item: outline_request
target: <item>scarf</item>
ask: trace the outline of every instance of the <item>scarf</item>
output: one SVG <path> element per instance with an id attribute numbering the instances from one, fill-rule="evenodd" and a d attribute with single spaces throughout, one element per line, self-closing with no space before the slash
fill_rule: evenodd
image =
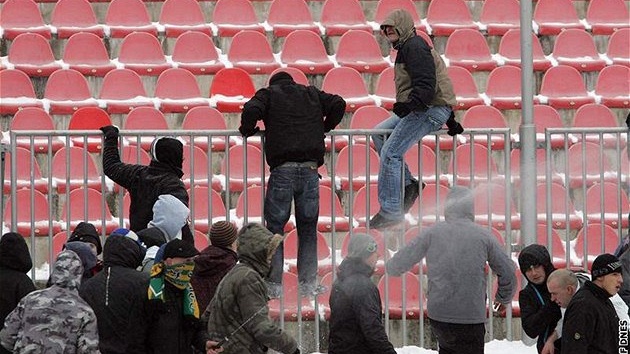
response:
<path id="1" fill-rule="evenodd" d="M 183 310 L 184 316 L 191 316 L 198 319 L 200 316 L 198 305 L 190 280 L 194 267 L 194 263 L 192 262 L 170 265 L 165 265 L 162 261 L 152 266 L 151 273 L 151 277 L 148 292 L 148 296 L 149 300 L 165 301 L 164 292 L 165 280 L 175 287 L 184 291 L 183 304 Z"/>

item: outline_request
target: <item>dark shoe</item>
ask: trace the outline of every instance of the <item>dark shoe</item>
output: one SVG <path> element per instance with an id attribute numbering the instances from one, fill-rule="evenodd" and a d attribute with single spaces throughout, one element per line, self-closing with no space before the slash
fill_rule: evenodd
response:
<path id="1" fill-rule="evenodd" d="M 406 186 L 404 190 L 403 209 L 404 213 L 408 212 L 415 202 L 419 195 L 420 186 L 418 180 L 412 180 L 412 183 Z M 422 188 L 424 189 L 425 185 L 424 182 Z"/>
<path id="2" fill-rule="evenodd" d="M 282 294 L 282 284 L 280 283 L 271 282 L 267 281 L 266 283 L 267 287 L 267 293 L 269 298 L 272 299 L 280 298 Z"/>
<path id="3" fill-rule="evenodd" d="M 397 219 L 389 219 L 384 217 L 379 213 L 375 215 L 370 219 L 368 224 L 370 228 L 373 228 L 379 230 L 385 229 L 399 224 L 403 222 L 403 219 L 395 220 Z"/>

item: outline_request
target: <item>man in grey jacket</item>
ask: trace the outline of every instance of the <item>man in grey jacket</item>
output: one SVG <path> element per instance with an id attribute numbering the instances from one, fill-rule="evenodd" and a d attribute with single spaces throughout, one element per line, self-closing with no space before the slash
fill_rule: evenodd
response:
<path id="1" fill-rule="evenodd" d="M 486 312 L 486 277 L 485 266 L 487 262 L 498 277 L 498 288 L 495 298 L 496 303 L 504 305 L 509 304 L 516 289 L 515 266 L 499 243 L 487 229 L 474 223 L 474 207 L 472 190 L 456 186 L 450 190 L 445 207 L 445 221 L 426 229 L 406 246 L 400 250 L 386 264 L 387 273 L 394 276 L 399 276 L 426 257 L 428 281 L 427 308 L 432 329 L 437 337 L 440 354 L 457 353 L 466 353 L 475 354 L 484 352 L 484 343 Z"/>

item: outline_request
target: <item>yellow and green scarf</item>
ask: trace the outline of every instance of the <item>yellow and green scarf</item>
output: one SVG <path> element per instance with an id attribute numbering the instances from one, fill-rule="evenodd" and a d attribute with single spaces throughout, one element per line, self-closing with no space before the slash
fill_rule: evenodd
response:
<path id="1" fill-rule="evenodd" d="M 162 261 L 152 266 L 151 273 L 151 277 L 148 292 L 148 296 L 149 300 L 158 300 L 164 302 L 164 292 L 165 280 L 177 288 L 184 291 L 183 304 L 183 308 L 184 316 L 192 316 L 198 319 L 200 316 L 198 304 L 190 281 L 194 266 L 194 262 L 190 262 L 171 265 L 165 265 Z"/>

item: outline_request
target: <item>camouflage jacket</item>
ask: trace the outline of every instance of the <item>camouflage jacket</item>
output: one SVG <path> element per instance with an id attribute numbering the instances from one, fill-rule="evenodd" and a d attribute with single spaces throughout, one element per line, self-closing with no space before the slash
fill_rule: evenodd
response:
<path id="1" fill-rule="evenodd" d="M 18 304 L 17 308 L 9 314 L 5 322 L 5 327 L 0 333 L 0 342 L 2 346 L 16 353 L 49 353 L 62 354 L 85 353 L 99 353 L 98 344 L 98 335 L 96 317 L 93 311 L 85 301 L 79 297 L 78 289 L 83 271 L 81 261 L 75 252 L 67 250 L 60 253 L 53 267 L 51 287 L 33 292 L 24 297 Z"/>

